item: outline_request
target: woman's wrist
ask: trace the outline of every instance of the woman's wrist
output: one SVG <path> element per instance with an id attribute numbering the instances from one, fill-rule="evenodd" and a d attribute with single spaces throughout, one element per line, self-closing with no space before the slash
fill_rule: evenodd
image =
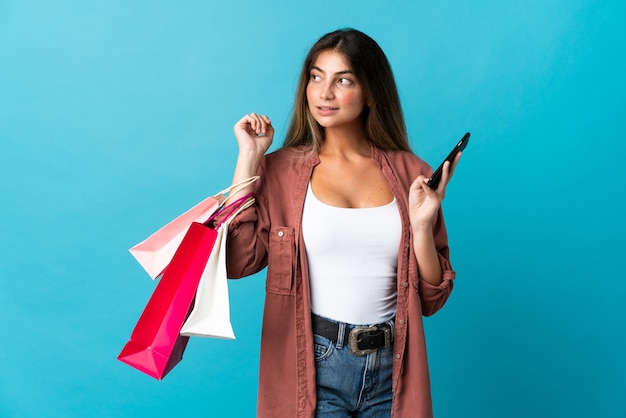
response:
<path id="1" fill-rule="evenodd" d="M 258 157 L 258 153 L 246 151 L 240 151 L 237 160 L 232 182 L 232 184 L 237 184 L 257 175 L 258 169 L 259 168 L 262 155 Z M 232 196 L 232 198 L 238 198 L 246 194 L 254 191 L 254 186 L 252 184 L 237 190 Z"/>
<path id="2" fill-rule="evenodd" d="M 238 155 L 236 166 L 236 172 L 238 172 L 245 177 L 253 176 L 257 173 L 260 163 L 263 154 L 259 154 L 257 151 L 247 150 L 241 150 Z"/>
<path id="3" fill-rule="evenodd" d="M 432 222 L 412 222 L 411 225 L 412 231 L 414 236 L 420 235 L 433 236 L 433 227 Z"/>

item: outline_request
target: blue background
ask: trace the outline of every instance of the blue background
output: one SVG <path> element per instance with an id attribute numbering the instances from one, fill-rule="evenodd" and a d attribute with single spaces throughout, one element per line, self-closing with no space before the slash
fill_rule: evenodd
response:
<path id="1" fill-rule="evenodd" d="M 473 135 L 444 203 L 454 266 L 458 273 L 455 291 L 443 311 L 426 321 L 436 417 L 626 417 L 626 350 L 623 258 L 626 208 L 623 165 L 626 98 L 625 3 L 607 0 L 413 1 L 226 2 L 0 1 L 0 341 L 0 417 L 57 417 L 254 416 L 264 275 L 229 284 L 236 341 L 192 339 L 182 362 L 160 383 L 116 360 L 155 285 L 126 250 L 196 202 L 229 184 L 236 156 L 232 125 L 242 114 L 253 111 L 270 114 L 277 129 L 276 148 L 283 139 L 301 61 L 310 46 L 322 33 L 352 25 L 372 36 L 386 51 L 396 75 L 415 152 L 435 166 L 466 130 Z"/>

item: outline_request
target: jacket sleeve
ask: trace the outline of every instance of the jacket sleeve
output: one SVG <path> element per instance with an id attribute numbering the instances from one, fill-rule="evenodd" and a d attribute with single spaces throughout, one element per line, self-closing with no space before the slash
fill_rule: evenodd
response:
<path id="1" fill-rule="evenodd" d="M 268 195 L 265 180 L 263 174 L 265 158 L 261 164 L 258 174 L 260 178 L 255 184 L 255 189 L 254 193 L 255 203 L 235 217 L 230 223 L 227 240 L 227 251 L 226 256 L 227 272 L 228 278 L 242 278 L 258 272 L 267 266 L 268 254 L 269 221 L 268 212 Z"/>
<path id="2" fill-rule="evenodd" d="M 432 315 L 442 308 L 452 291 L 453 287 L 453 280 L 456 276 L 456 272 L 452 268 L 450 261 L 447 232 L 445 226 L 441 209 L 440 209 L 433 231 L 434 232 L 435 242 L 443 275 L 443 282 L 437 286 L 430 283 L 420 278 L 420 295 L 422 307 L 422 315 L 427 316 Z"/>

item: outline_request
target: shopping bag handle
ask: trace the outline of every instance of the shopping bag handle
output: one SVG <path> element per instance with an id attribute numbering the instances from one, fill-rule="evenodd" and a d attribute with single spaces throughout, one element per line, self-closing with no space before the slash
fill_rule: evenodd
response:
<path id="1" fill-rule="evenodd" d="M 248 186 L 252 184 L 260 178 L 260 176 L 253 176 L 230 186 L 219 192 L 215 195 L 218 199 L 221 205 L 225 205 L 229 199 Z M 225 199 L 221 200 L 225 194 L 229 194 Z"/>
<path id="2" fill-rule="evenodd" d="M 254 193 L 248 193 L 229 204 L 221 208 L 209 217 L 204 224 L 209 225 L 219 216 L 221 216 L 225 213 L 221 220 L 216 223 L 215 227 L 218 228 L 227 220 L 230 220 L 231 215 L 236 215 L 243 206 L 248 207 L 252 203 L 245 203 L 248 199 L 252 198 L 253 202 Z"/>
<path id="3" fill-rule="evenodd" d="M 222 221 L 220 222 L 220 226 L 226 225 L 230 223 L 238 214 L 255 203 L 255 198 L 251 197 L 237 208 L 234 212 L 229 213 L 228 217 L 224 217 Z M 248 194 L 252 196 L 252 193 Z"/>

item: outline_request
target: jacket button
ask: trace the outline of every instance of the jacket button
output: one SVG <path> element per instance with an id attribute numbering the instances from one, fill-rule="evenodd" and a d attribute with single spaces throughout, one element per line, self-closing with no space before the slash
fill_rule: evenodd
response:
<path id="1" fill-rule="evenodd" d="M 404 283 L 402 284 L 404 288 L 408 287 L 409 285 L 409 283 L 405 281 L 406 282 L 402 282 Z"/>
<path id="2" fill-rule="evenodd" d="M 283 231 L 279 231 L 278 234 L 279 237 L 283 237 L 284 233 Z"/>
<path id="3" fill-rule="evenodd" d="M 405 320 L 401 319 L 400 318 L 399 323 L 400 325 L 404 325 L 405 324 Z"/>

